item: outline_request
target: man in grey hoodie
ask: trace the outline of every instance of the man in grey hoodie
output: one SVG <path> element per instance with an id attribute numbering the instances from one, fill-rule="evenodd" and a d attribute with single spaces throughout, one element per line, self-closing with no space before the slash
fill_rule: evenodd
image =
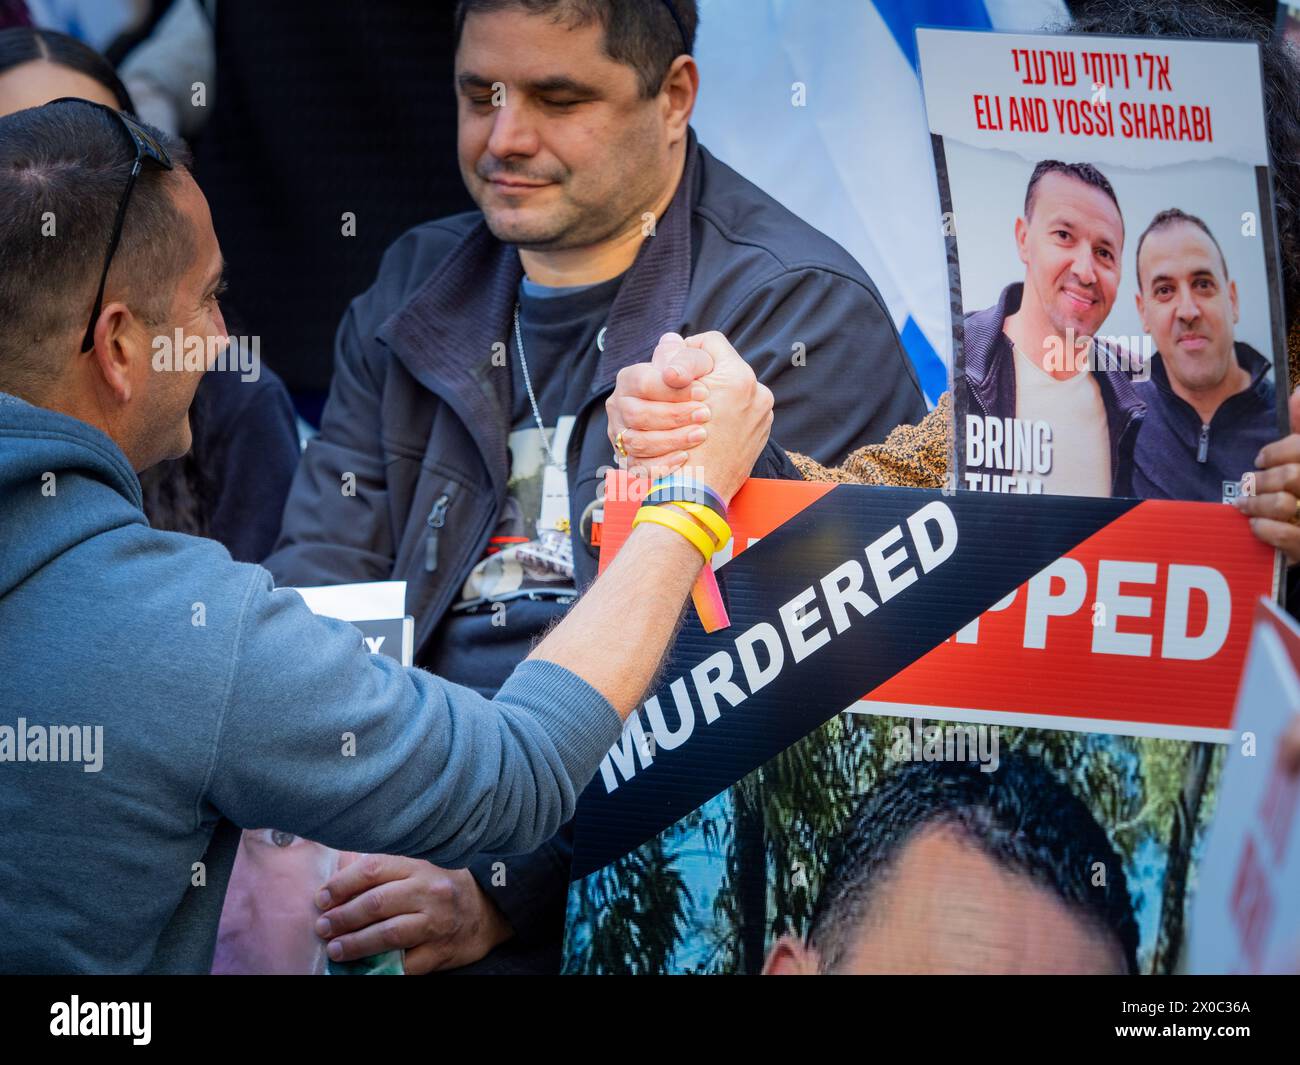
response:
<path id="1" fill-rule="evenodd" d="M 365 651 L 352 626 L 313 615 L 294 591 L 276 589 L 261 567 L 235 563 L 216 542 L 151 530 L 142 513 L 138 471 L 189 447 L 188 408 L 201 375 L 220 353 L 226 331 L 217 300 L 223 263 L 204 197 L 189 174 L 182 147 L 100 105 L 68 100 L 0 118 L 0 633 L 0 972 L 206 972 L 241 826 L 269 826 L 343 849 L 419 856 L 451 866 L 482 850 L 528 851 L 556 832 L 652 678 L 702 562 L 699 551 L 675 531 L 651 524 L 637 528 L 614 563 L 491 699 Z M 771 395 L 720 335 L 665 338 L 654 358 L 687 395 L 706 348 L 717 369 L 704 379 L 712 413 L 706 442 L 690 454 L 697 474 L 728 500 L 749 473 L 771 427 Z"/>

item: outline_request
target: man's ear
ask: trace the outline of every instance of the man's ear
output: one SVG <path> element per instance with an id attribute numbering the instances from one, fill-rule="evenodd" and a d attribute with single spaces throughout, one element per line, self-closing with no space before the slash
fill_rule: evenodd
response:
<path id="1" fill-rule="evenodd" d="M 1014 232 L 1018 255 L 1022 263 L 1028 265 L 1028 258 L 1026 248 L 1028 229 L 1028 221 L 1023 217 L 1018 217 L 1015 224 Z"/>
<path id="2" fill-rule="evenodd" d="M 820 967 L 817 952 L 795 936 L 786 933 L 774 944 L 766 957 L 762 971 L 762 975 L 819 975 Z"/>
<path id="3" fill-rule="evenodd" d="M 660 94 L 666 109 L 665 117 L 669 143 L 675 144 L 686 137 L 687 130 L 697 97 L 699 84 L 699 71 L 694 59 L 688 55 L 679 55 L 672 63 L 662 83 Z"/>
<path id="4" fill-rule="evenodd" d="M 1229 280 L 1229 294 L 1233 317 L 1233 324 L 1239 323 L 1239 304 L 1237 288 L 1235 280 Z"/>
<path id="5" fill-rule="evenodd" d="M 135 390 L 135 382 L 139 369 L 135 362 L 140 356 L 134 336 L 136 321 L 130 309 L 123 303 L 115 302 L 104 306 L 94 328 L 94 347 L 86 355 L 91 361 L 105 390 L 121 405 L 130 402 Z"/>
<path id="6" fill-rule="evenodd" d="M 1144 299 L 1140 290 L 1135 292 L 1136 310 L 1143 324 L 1144 331 L 1149 334 L 1151 331 L 1146 322 L 1144 308 Z"/>

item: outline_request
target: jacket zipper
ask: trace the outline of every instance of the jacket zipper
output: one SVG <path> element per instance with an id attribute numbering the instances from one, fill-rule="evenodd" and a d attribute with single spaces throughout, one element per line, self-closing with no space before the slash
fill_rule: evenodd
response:
<path id="1" fill-rule="evenodd" d="M 431 510 L 426 521 L 429 531 L 426 543 L 425 571 L 429 573 L 436 572 L 438 565 L 437 559 L 439 540 L 439 531 L 444 527 L 446 514 L 450 501 L 450 495 L 444 493 L 438 497 Z"/>
<path id="2" fill-rule="evenodd" d="M 1197 459 L 1198 463 L 1204 463 L 1207 461 L 1208 453 L 1210 426 L 1202 423 L 1197 454 Z"/>

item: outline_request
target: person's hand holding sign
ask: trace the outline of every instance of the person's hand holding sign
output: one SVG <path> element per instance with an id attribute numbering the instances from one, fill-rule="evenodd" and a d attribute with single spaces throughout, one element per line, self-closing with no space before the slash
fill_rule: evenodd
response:
<path id="1" fill-rule="evenodd" d="M 1251 518 L 1251 529 L 1260 540 L 1284 552 L 1290 564 L 1300 563 L 1300 388 L 1291 395 L 1289 405 L 1291 434 L 1263 448 L 1255 463 L 1260 468 L 1253 475 L 1253 489 L 1236 500 L 1237 509 Z"/>

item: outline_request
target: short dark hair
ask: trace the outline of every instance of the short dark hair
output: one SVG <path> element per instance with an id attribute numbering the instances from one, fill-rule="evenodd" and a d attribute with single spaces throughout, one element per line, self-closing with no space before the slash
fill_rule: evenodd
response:
<path id="1" fill-rule="evenodd" d="M 1295 49 L 1276 33 L 1274 22 L 1239 4 L 1171 3 L 1166 0 L 1074 0 L 1075 17 L 1057 28 L 1065 32 L 1112 35 L 1255 41 L 1259 44 L 1263 81 L 1265 121 L 1272 165 L 1274 203 L 1279 237 L 1282 280 L 1289 322 L 1300 323 L 1300 87 L 1300 66 Z"/>
<path id="2" fill-rule="evenodd" d="M 1024 203 L 1024 217 L 1028 220 L 1031 214 L 1036 187 L 1043 177 L 1050 173 L 1060 173 L 1085 183 L 1100 190 L 1108 196 L 1114 204 L 1123 224 L 1123 214 L 1112 185 L 1102 172 L 1090 163 L 1068 163 L 1057 160 L 1042 160 L 1035 167 L 1027 185 Z"/>
<path id="3" fill-rule="evenodd" d="M 1050 890 L 1070 908 L 1116 940 L 1130 973 L 1137 972 L 1138 929 L 1121 859 L 1085 804 L 1036 759 L 1014 752 L 1003 756 L 995 772 L 983 772 L 977 762 L 911 762 L 892 771 L 862 800 L 833 847 L 827 877 L 813 911 L 808 942 L 817 951 L 823 971 L 834 971 L 847 955 L 856 930 L 860 928 L 878 888 L 908 843 L 927 827 L 951 827 L 996 862 Z M 1092 886 L 1093 866 L 1104 863 L 1104 884 Z"/>
<path id="4" fill-rule="evenodd" d="M 1200 229 L 1211 240 L 1219 254 L 1225 278 L 1229 276 L 1226 258 L 1219 243 L 1206 223 L 1200 218 L 1175 207 L 1158 212 L 1140 236 L 1136 246 L 1135 267 L 1138 290 L 1142 288 L 1140 269 L 1140 255 L 1144 241 L 1151 233 L 1168 228 L 1176 224 L 1188 224 Z"/>
<path id="5" fill-rule="evenodd" d="M 604 52 L 612 60 L 630 66 L 636 72 L 642 96 L 648 98 L 657 95 L 672 63 L 679 55 L 692 53 L 698 24 L 697 0 L 458 0 L 455 16 L 455 44 L 459 47 L 465 19 L 471 13 L 495 11 L 513 7 L 522 9 L 530 14 L 549 16 L 554 21 L 575 28 L 598 23 L 604 29 Z"/>
<path id="6" fill-rule="evenodd" d="M 79 338 L 94 301 L 95 287 L 108 247 L 118 205 L 135 158 L 127 131 L 106 110 L 77 101 L 66 101 L 20 111 L 0 118 L 0 388 L 34 390 L 63 370 L 49 342 L 65 334 Z M 146 165 L 138 176 L 109 276 L 109 292 L 126 290 L 136 311 L 151 325 L 165 320 L 179 275 L 189 268 L 196 253 L 196 236 L 171 197 L 170 184 L 181 177 Z M 178 170 L 189 168 L 190 154 L 178 140 L 146 127 L 169 153 Z"/>
<path id="7" fill-rule="evenodd" d="M 95 50 L 76 38 L 51 30 L 25 26 L 0 30 L 0 74 L 28 62 L 42 60 L 80 73 L 97 82 L 112 94 L 119 109 L 134 113 L 134 105 L 126 88 L 109 62 Z"/>

